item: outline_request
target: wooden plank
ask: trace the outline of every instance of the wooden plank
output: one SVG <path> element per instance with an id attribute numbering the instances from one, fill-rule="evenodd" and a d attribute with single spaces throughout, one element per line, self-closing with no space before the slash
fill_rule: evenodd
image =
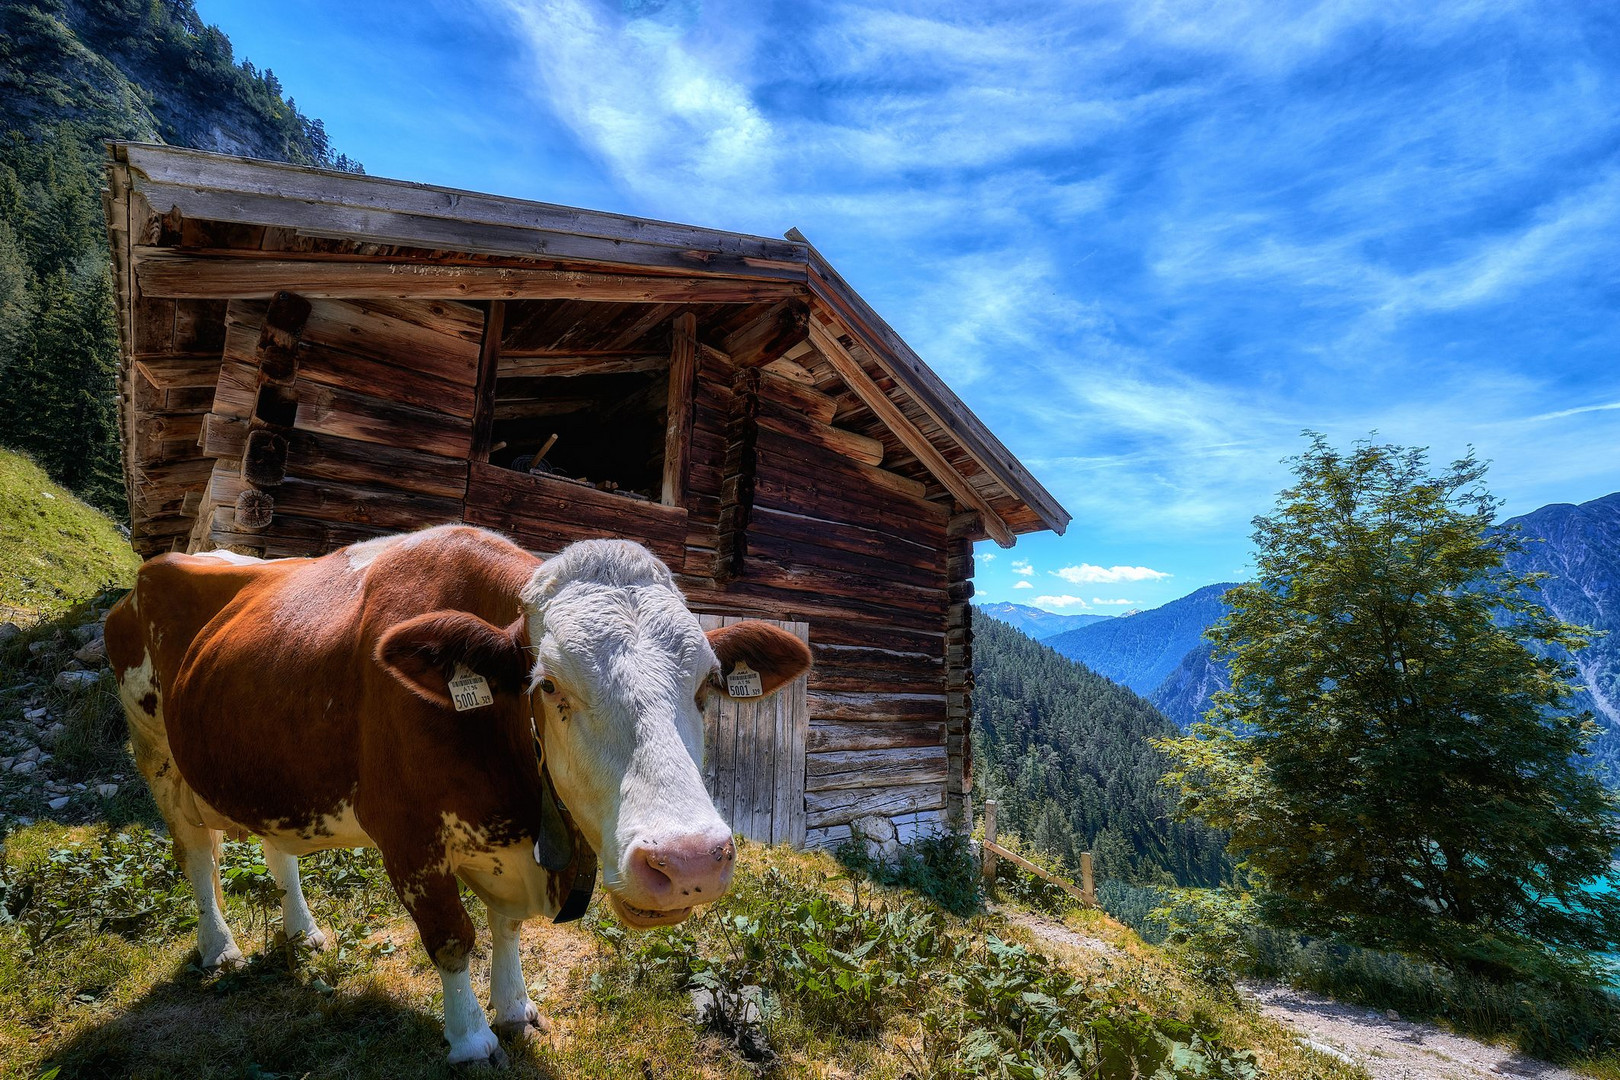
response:
<path id="1" fill-rule="evenodd" d="M 944 804 L 943 786 L 931 783 L 872 789 L 842 789 L 820 792 L 806 792 L 806 825 L 808 830 L 849 823 L 855 819 L 870 814 L 887 816 L 941 809 Z"/>
<path id="2" fill-rule="evenodd" d="M 778 767 L 777 829 L 781 839 L 795 847 L 803 847 L 806 829 L 804 790 L 810 719 L 808 704 L 808 678 L 802 677 L 779 692 L 783 698 L 786 723 L 785 769 Z M 783 628 L 810 644 L 809 623 L 790 621 L 782 624 Z"/>
<path id="3" fill-rule="evenodd" d="M 807 790 L 830 790 L 838 788 L 883 787 L 912 783 L 944 783 L 947 760 L 946 746 L 939 744 L 929 746 L 818 752 L 807 755 Z"/>
<path id="4" fill-rule="evenodd" d="M 870 466 L 881 466 L 886 452 L 880 440 L 815 422 L 777 402 L 768 401 L 761 397 L 757 423 L 763 428 L 796 438 L 856 462 Z"/>
<path id="5" fill-rule="evenodd" d="M 927 720 L 944 720 L 946 701 L 943 692 L 935 694 L 876 694 L 864 692 L 815 692 L 809 696 L 810 715 L 814 721 L 871 721 L 883 718 Z"/>
<path id="6" fill-rule="evenodd" d="M 866 373 L 863 367 L 831 333 L 812 318 L 809 326 L 811 341 L 838 373 L 843 380 L 942 484 L 966 506 L 977 511 L 987 532 L 1001 547 L 1012 547 L 1015 541 L 1012 533 L 990 505 L 921 433 Z"/>
<path id="7" fill-rule="evenodd" d="M 476 462 L 471 465 L 463 518 L 469 522 L 512 531 L 521 542 L 537 551 L 554 552 L 574 540 L 605 536 L 636 540 L 648 546 L 661 559 L 681 565 L 688 520 L 685 509 L 631 499 L 549 477 L 528 475 Z"/>
<path id="8" fill-rule="evenodd" d="M 216 354 L 211 356 L 178 356 L 156 355 L 137 357 L 134 361 L 135 371 L 155 388 L 160 389 L 213 387 L 217 379 L 221 358 Z"/>
<path id="9" fill-rule="evenodd" d="M 315 301 L 302 333 L 303 341 L 381 360 L 411 371 L 470 386 L 475 379 L 485 313 L 481 306 L 448 300 L 393 301 L 324 299 Z"/>
<path id="10" fill-rule="evenodd" d="M 418 449 L 445 457 L 467 457 L 471 448 L 472 432 L 470 423 L 464 419 L 410 406 L 398 404 L 350 390 L 327 386 L 311 385 L 300 389 L 294 426 L 303 430 L 385 445 Z"/>
<path id="11" fill-rule="evenodd" d="M 693 400 L 697 358 L 696 316 L 688 312 L 677 316 L 672 327 L 672 333 L 661 501 L 666 506 L 682 505 L 686 489 L 689 444 L 693 422 Z"/>
<path id="12" fill-rule="evenodd" d="M 136 275 L 144 295 L 172 298 L 264 299 L 290 287 L 308 299 L 580 300 L 631 303 L 753 303 L 803 295 L 803 286 L 792 281 L 756 281 L 728 278 L 649 275 L 393 261 L 335 261 L 216 255 L 179 254 L 164 248 L 136 248 Z M 166 351 L 166 342 L 143 351 Z"/>
<path id="13" fill-rule="evenodd" d="M 761 372 L 760 388 L 763 396 L 795 410 L 817 425 L 831 426 L 836 412 L 836 400 L 816 390 L 764 368 Z"/>
<path id="14" fill-rule="evenodd" d="M 491 301 L 486 312 L 479 352 L 475 382 L 475 404 L 472 426 L 472 441 L 468 456 L 472 461 L 487 462 L 492 454 L 493 427 L 495 416 L 495 399 L 499 368 L 501 339 L 505 316 L 505 303 L 500 301 Z"/>
<path id="15" fill-rule="evenodd" d="M 993 841 L 987 839 L 982 842 L 984 850 L 1000 858 L 1004 858 L 1030 873 L 1056 885 L 1084 905 L 1094 907 L 1094 901 L 1081 888 Z"/>
<path id="16" fill-rule="evenodd" d="M 503 349 L 498 366 L 499 377 L 564 377 L 658 371 L 670 367 L 670 356 L 666 354 L 649 355 L 639 354 L 604 355 L 600 354 L 551 354 L 515 355 Z"/>
<path id="17" fill-rule="evenodd" d="M 730 363 L 738 367 L 754 367 L 768 364 L 784 355 L 787 351 L 805 338 L 807 315 L 804 305 L 796 301 L 785 300 L 772 306 L 761 315 L 725 337 L 719 349 L 728 356 Z"/>
<path id="18" fill-rule="evenodd" d="M 873 721 L 869 722 L 816 722 L 809 725 L 806 749 L 809 755 L 840 751 L 864 751 L 889 749 L 944 746 L 946 725 L 938 721 Z"/>
<path id="19" fill-rule="evenodd" d="M 243 195 L 273 196 L 291 202 L 333 204 L 358 210 L 447 218 L 453 223 L 473 223 L 601 239 L 631 248 L 652 245 L 718 254 L 753 262 L 803 262 L 805 247 L 798 243 L 434 186 L 148 144 L 126 143 L 119 146 L 129 167 L 126 173 L 140 190 L 214 188 Z M 635 261 L 632 255 L 616 261 Z"/>

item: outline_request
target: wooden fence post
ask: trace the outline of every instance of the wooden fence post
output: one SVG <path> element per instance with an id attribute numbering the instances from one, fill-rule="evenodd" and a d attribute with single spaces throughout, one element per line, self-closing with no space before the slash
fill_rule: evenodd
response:
<path id="1" fill-rule="evenodd" d="M 997 839 L 997 801 L 992 799 L 987 799 L 984 805 L 985 825 L 983 853 L 983 877 L 987 893 L 993 887 L 997 864 L 997 859 L 991 846 Z"/>
<path id="2" fill-rule="evenodd" d="M 1086 903 L 1093 907 L 1097 906 L 1097 902 L 1094 881 L 1092 852 L 1082 852 L 1080 856 L 1081 878 L 1081 890 L 1085 897 Z"/>

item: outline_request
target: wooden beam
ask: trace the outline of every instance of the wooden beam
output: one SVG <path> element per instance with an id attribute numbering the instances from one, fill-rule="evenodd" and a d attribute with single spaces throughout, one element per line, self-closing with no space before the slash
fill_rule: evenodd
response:
<path id="1" fill-rule="evenodd" d="M 888 427 L 908 450 L 964 505 L 977 510 L 988 534 L 1002 547 L 1012 547 L 1015 541 L 1012 533 L 990 505 L 943 457 L 867 374 L 862 366 L 828 330 L 813 319 L 808 323 L 811 341 L 848 386 Z"/>
<path id="2" fill-rule="evenodd" d="M 856 293 L 797 229 L 789 229 L 785 238 L 806 245 L 810 289 L 854 335 L 878 348 L 882 354 L 875 357 L 930 417 L 952 436 L 974 460 L 1014 496 L 1031 507 L 1046 527 L 1061 535 L 1071 516 L 887 323 Z"/>
<path id="3" fill-rule="evenodd" d="M 560 299 L 638 303 L 752 303 L 804 296 L 804 286 L 793 282 L 627 274 L 407 262 L 341 261 L 306 258 L 265 258 L 261 252 L 226 255 L 179 254 L 165 248 L 137 247 L 135 272 L 144 297 L 253 299 L 270 297 L 287 288 L 309 299 L 461 299 L 465 300 Z"/>
<path id="4" fill-rule="evenodd" d="M 686 490 L 688 456 L 692 430 L 698 345 L 696 315 L 686 312 L 676 317 L 673 323 L 669 377 L 667 418 L 661 502 L 668 506 L 681 506 Z"/>
<path id="5" fill-rule="evenodd" d="M 556 354 L 515 356 L 503 353 L 498 370 L 502 377 L 561 377 L 657 371 L 667 368 L 670 362 L 669 355 L 602 355 L 594 354 L 560 355 Z"/>
<path id="6" fill-rule="evenodd" d="M 341 235 L 356 234 L 378 242 L 385 236 L 432 249 L 468 250 L 438 241 L 447 233 L 478 251 L 489 245 L 535 254 L 599 255 L 603 262 L 636 263 L 653 256 L 695 265 L 735 264 L 763 275 L 797 271 L 802 277 L 804 249 L 794 242 L 361 175 L 336 172 L 150 144 L 119 143 L 113 153 L 128 164 L 132 182 L 162 214 L 177 205 L 186 216 L 259 223 Z"/>
<path id="7" fill-rule="evenodd" d="M 804 339 L 806 334 L 807 310 L 801 302 L 785 300 L 773 306 L 760 316 L 727 336 L 721 344 L 720 349 L 729 355 L 732 363 L 740 367 L 762 366 L 779 358 Z"/>
<path id="8" fill-rule="evenodd" d="M 473 438 L 469 455 L 469 461 L 487 462 L 491 452 L 493 426 L 495 417 L 495 396 L 500 358 L 500 348 L 505 312 L 505 303 L 499 300 L 490 302 L 486 315 L 479 356 L 473 422 Z"/>

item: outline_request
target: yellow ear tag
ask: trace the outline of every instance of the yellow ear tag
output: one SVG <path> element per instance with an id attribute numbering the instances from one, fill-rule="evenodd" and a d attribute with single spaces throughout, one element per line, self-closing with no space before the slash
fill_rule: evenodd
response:
<path id="1" fill-rule="evenodd" d="M 456 711 L 461 712 L 493 704 L 493 696 L 485 678 L 462 665 L 458 664 L 453 675 L 448 681 L 448 688 Z"/>
<path id="2" fill-rule="evenodd" d="M 734 698 L 750 698 L 762 696 L 763 692 L 761 675 L 740 660 L 726 677 L 728 695 Z"/>

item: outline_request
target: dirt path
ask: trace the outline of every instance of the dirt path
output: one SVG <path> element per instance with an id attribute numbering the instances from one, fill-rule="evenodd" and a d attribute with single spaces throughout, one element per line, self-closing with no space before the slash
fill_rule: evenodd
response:
<path id="1" fill-rule="evenodd" d="M 1577 1080 L 1577 1074 L 1517 1053 L 1445 1031 L 1433 1025 L 1388 1018 L 1385 1014 L 1346 1004 L 1282 985 L 1253 983 L 1239 986 L 1244 994 L 1256 1003 L 1265 1015 L 1296 1028 L 1314 1049 L 1346 1057 L 1364 1067 L 1376 1080 L 1496 1080 L 1503 1077 L 1522 1077 L 1540 1080 Z"/>
<path id="2" fill-rule="evenodd" d="M 1579 1080 L 1579 1075 L 1519 1053 L 1448 1032 L 1432 1024 L 1407 1022 L 1364 1007 L 1349 1005 L 1280 984 L 1246 983 L 1239 990 L 1268 1017 L 1296 1030 L 1302 1043 L 1316 1051 L 1358 1064 L 1377 1080 L 1501 1080 L 1507 1078 L 1532 1078 L 1536 1080 Z M 993 911 L 1048 943 L 1115 956 L 1120 952 L 1113 944 L 1081 932 L 1052 918 L 1006 906 L 991 906 Z"/>

